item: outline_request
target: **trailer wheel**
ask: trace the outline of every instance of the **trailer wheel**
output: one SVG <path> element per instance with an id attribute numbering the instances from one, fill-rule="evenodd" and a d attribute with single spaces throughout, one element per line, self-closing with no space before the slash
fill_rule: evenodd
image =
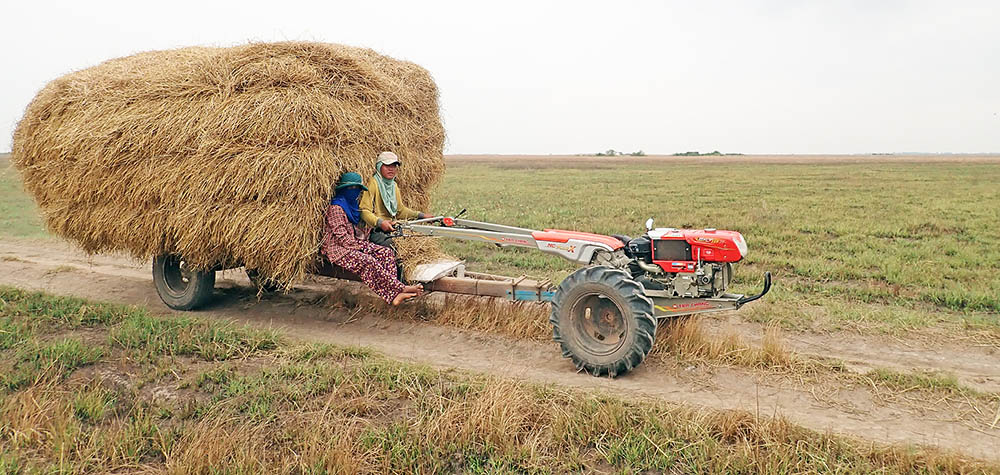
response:
<path id="1" fill-rule="evenodd" d="M 201 271 L 188 268 L 187 264 L 181 257 L 174 255 L 162 255 L 154 258 L 152 271 L 154 283 L 158 294 L 163 302 L 169 307 L 176 310 L 192 310 L 202 306 L 210 300 L 215 282 L 215 271 Z"/>
<path id="2" fill-rule="evenodd" d="M 266 293 L 272 293 L 280 291 L 283 288 L 281 284 L 263 276 L 258 269 L 245 268 L 245 271 L 248 278 L 255 287 Z"/>
<path id="3" fill-rule="evenodd" d="M 577 270 L 562 282 L 554 295 L 550 320 L 553 326 L 553 339 L 560 344 L 563 356 L 571 358 L 578 369 L 596 376 L 616 377 L 631 370 L 640 364 L 651 350 L 655 336 L 657 321 L 653 314 L 653 302 L 643 295 L 642 287 L 623 271 L 605 266 L 593 266 Z"/>

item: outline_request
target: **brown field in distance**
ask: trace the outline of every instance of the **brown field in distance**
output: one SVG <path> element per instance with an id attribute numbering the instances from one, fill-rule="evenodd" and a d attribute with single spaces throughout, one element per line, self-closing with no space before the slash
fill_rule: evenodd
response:
<path id="1" fill-rule="evenodd" d="M 446 162 L 467 163 L 527 165 L 542 167 L 568 163 L 575 164 L 661 164 L 665 162 L 688 163 L 760 163 L 783 164 L 820 163 L 828 164 L 841 163 L 945 163 L 949 162 L 964 163 L 1000 163 L 1000 154 L 977 154 L 879 155 L 867 154 L 845 155 L 826 154 L 814 155 L 787 154 L 783 155 L 733 155 L 696 157 L 652 154 L 640 157 L 628 156 L 609 157 L 590 155 L 567 155 L 553 154 L 549 155 L 487 154 L 450 154 L 445 156 Z M 4 167 L 11 158 L 11 153 L 0 153 L 0 162 Z"/>
<path id="2" fill-rule="evenodd" d="M 652 154 L 640 157 L 630 156 L 563 155 L 559 154 L 545 155 L 459 154 L 445 155 L 447 162 L 508 164 L 524 166 L 543 167 L 569 163 L 574 164 L 663 164 L 669 162 L 689 164 L 696 163 L 710 164 L 715 163 L 753 163 L 786 164 L 820 163 L 824 164 L 847 163 L 939 163 L 945 162 L 968 163 L 1000 163 L 1000 154 L 838 154 L 819 154 L 815 155 L 793 154 L 760 155 L 686 156 L 662 155 Z"/>

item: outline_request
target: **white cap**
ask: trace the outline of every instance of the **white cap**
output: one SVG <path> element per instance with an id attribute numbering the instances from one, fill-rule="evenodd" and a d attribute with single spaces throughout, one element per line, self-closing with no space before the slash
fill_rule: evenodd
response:
<path id="1" fill-rule="evenodd" d="M 388 151 L 383 151 L 378 155 L 376 163 L 378 165 L 389 165 L 395 163 L 399 163 L 400 161 L 398 157 L 395 153 Z"/>

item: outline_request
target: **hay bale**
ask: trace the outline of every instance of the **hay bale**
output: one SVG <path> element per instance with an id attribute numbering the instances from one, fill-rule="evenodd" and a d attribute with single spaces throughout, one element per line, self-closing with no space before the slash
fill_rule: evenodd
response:
<path id="1" fill-rule="evenodd" d="M 398 181 L 409 202 L 421 209 L 428 205 L 430 189 L 442 175 L 444 131 L 439 116 L 436 86 L 427 71 L 415 64 L 386 57 L 369 50 L 333 44 L 288 42 L 251 44 L 229 48 L 196 47 L 143 53 L 112 60 L 56 79 L 42 89 L 28 107 L 14 134 L 13 162 L 23 176 L 25 187 L 39 203 L 49 231 L 78 243 L 87 252 L 125 251 L 139 259 L 176 252 L 197 268 L 244 264 L 287 283 L 300 281 L 317 256 L 323 212 L 335 182 L 343 171 L 357 171 L 366 176 L 374 172 L 374 157 L 381 150 L 393 150 L 405 160 Z"/>

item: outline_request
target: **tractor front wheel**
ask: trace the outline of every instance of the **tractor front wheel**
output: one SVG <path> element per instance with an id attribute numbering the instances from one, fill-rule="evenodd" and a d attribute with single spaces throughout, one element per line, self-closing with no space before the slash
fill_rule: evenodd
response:
<path id="1" fill-rule="evenodd" d="M 571 358 L 578 369 L 596 376 L 616 377 L 631 370 L 640 364 L 651 350 L 655 336 L 657 321 L 653 314 L 653 302 L 643 295 L 642 287 L 625 272 L 614 268 L 602 266 L 593 266 L 580 269 L 569 276 L 560 284 L 552 301 L 551 320 L 554 340 L 560 344 L 563 356 Z"/>
<path id="2" fill-rule="evenodd" d="M 193 310 L 207 303 L 211 298 L 215 282 L 215 272 L 197 270 L 190 268 L 185 260 L 175 255 L 162 255 L 154 258 L 152 271 L 154 283 L 158 294 L 163 302 L 169 307 L 176 310 Z"/>

